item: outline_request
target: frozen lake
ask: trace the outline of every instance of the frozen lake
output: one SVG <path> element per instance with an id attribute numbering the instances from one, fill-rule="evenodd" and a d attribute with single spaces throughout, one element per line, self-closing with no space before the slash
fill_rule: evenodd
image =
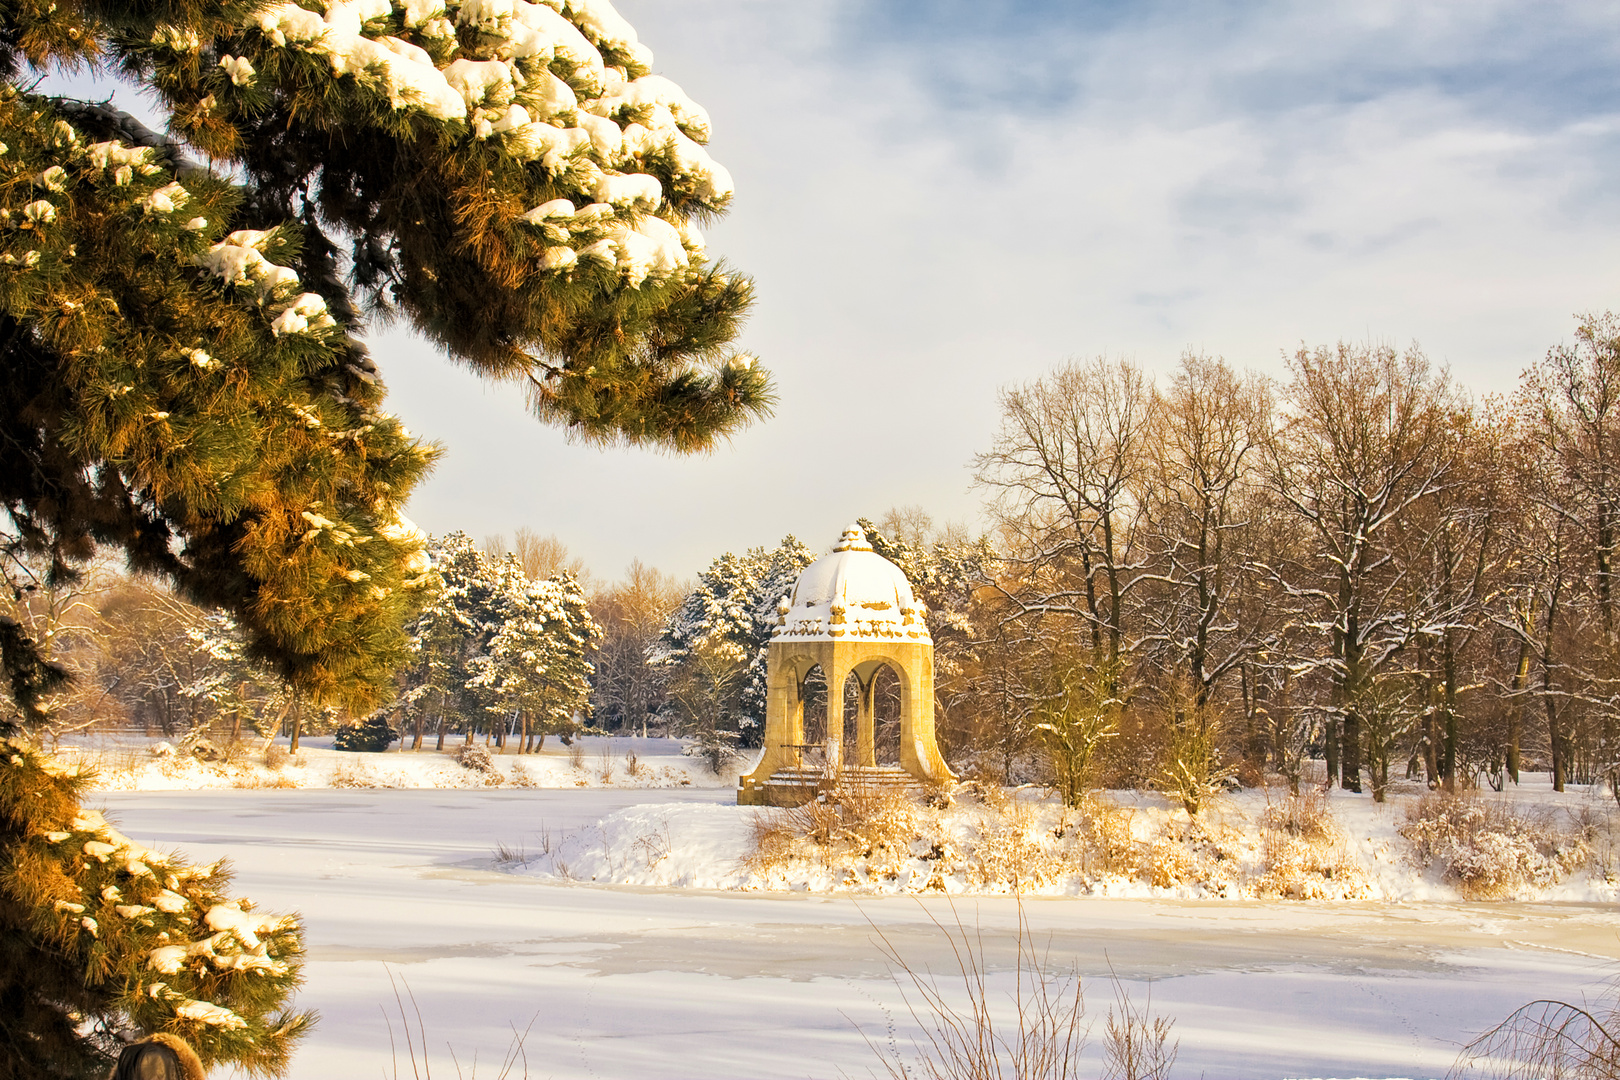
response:
<path id="1" fill-rule="evenodd" d="M 875 925 L 913 966 L 954 972 L 949 947 L 928 916 L 978 926 L 993 971 L 1009 969 L 1018 909 L 1009 899 L 931 900 L 649 890 L 555 883 L 493 871 L 494 848 L 528 849 L 637 803 L 731 802 L 731 790 L 363 790 L 306 789 L 101 793 L 90 796 L 131 839 L 203 860 L 228 856 L 236 867 L 236 889 L 268 909 L 302 912 L 310 954 L 299 1004 L 324 1016 L 296 1056 L 291 1074 L 302 1080 L 392 1076 L 387 1018 L 400 1028 L 389 972 L 406 980 L 420 1009 L 438 1076 L 456 1076 L 448 1045 L 466 1070 L 476 1052 L 479 1076 L 494 1078 L 514 1032 L 534 1024 L 524 1043 L 529 1077 L 831 1077 L 866 1075 L 879 1065 L 856 1024 L 881 1044 L 892 1018 L 903 1050 L 914 1028 L 875 941 Z M 1442 1076 L 1462 1043 L 1531 998 L 1592 999 L 1620 974 L 1620 911 L 1598 904 L 1281 903 L 1061 898 L 1025 901 L 1027 920 L 1057 966 L 1079 969 L 1097 1028 L 1112 996 L 1110 969 L 1137 999 L 1174 1018 L 1181 1048 L 1175 1075 L 1206 1078 Z"/>

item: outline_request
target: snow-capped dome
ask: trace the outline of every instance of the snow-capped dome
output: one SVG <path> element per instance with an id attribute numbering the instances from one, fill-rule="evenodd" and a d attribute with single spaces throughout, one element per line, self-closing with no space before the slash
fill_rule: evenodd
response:
<path id="1" fill-rule="evenodd" d="M 861 528 L 850 525 L 830 554 L 809 565 L 800 573 L 791 595 L 782 599 L 778 606 L 778 622 L 772 638 L 778 640 L 899 640 L 923 642 L 931 641 L 924 619 L 926 607 L 914 597 L 909 581 L 897 565 L 874 552 Z"/>

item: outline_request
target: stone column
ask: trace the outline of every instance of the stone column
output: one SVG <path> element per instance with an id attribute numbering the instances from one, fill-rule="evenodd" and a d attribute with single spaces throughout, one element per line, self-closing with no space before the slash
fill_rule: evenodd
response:
<path id="1" fill-rule="evenodd" d="M 842 744 L 844 723 L 843 694 L 844 684 L 850 672 L 847 660 L 835 653 L 822 665 L 827 682 L 826 762 L 827 776 L 832 779 L 836 778 L 843 767 L 844 761 Z"/>

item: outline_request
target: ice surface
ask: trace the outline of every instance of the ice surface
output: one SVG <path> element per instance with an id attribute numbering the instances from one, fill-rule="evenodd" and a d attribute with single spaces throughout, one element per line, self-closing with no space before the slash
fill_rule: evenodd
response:
<path id="1" fill-rule="evenodd" d="M 435 1071 L 456 1075 L 446 1044 L 465 1065 L 476 1051 L 484 1069 L 534 1019 L 525 1047 L 532 1075 L 558 1077 L 864 1076 L 877 1064 L 857 1024 L 882 1047 L 891 1020 L 902 1051 L 918 1033 L 881 957 L 882 939 L 910 963 L 949 977 L 952 955 L 933 919 L 980 928 L 995 996 L 1010 988 L 1019 905 L 1011 898 L 956 900 L 605 887 L 530 879 L 492 872 L 495 845 L 530 851 L 641 803 L 725 812 L 732 791 L 504 790 L 469 791 L 265 791 L 112 793 L 101 796 L 120 829 L 150 845 L 179 846 L 197 860 L 232 857 L 239 890 L 265 911 L 302 911 L 310 949 L 300 1004 L 324 1016 L 294 1059 L 292 1073 L 304 1080 L 340 1080 L 389 1073 L 388 1023 L 401 1032 L 389 976 L 403 977 L 425 1020 Z M 1086 981 L 1089 1014 L 1100 1022 L 1111 996 L 1110 969 L 1133 995 L 1174 1018 L 1182 1049 L 1176 1075 L 1225 1078 L 1442 1076 L 1461 1043 L 1534 996 L 1576 999 L 1602 991 L 1620 959 L 1620 916 L 1611 904 L 1321 903 L 1035 898 L 1022 903 L 1030 929 L 1060 969 L 1075 968 Z"/>

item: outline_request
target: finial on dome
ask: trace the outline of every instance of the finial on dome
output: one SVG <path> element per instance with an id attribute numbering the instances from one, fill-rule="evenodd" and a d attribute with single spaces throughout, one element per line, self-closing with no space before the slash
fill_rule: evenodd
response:
<path id="1" fill-rule="evenodd" d="M 872 551 L 873 549 L 869 542 L 863 529 L 857 524 L 851 524 L 843 533 L 838 543 L 833 547 L 833 551 L 838 552 L 851 550 L 860 551 Z"/>

